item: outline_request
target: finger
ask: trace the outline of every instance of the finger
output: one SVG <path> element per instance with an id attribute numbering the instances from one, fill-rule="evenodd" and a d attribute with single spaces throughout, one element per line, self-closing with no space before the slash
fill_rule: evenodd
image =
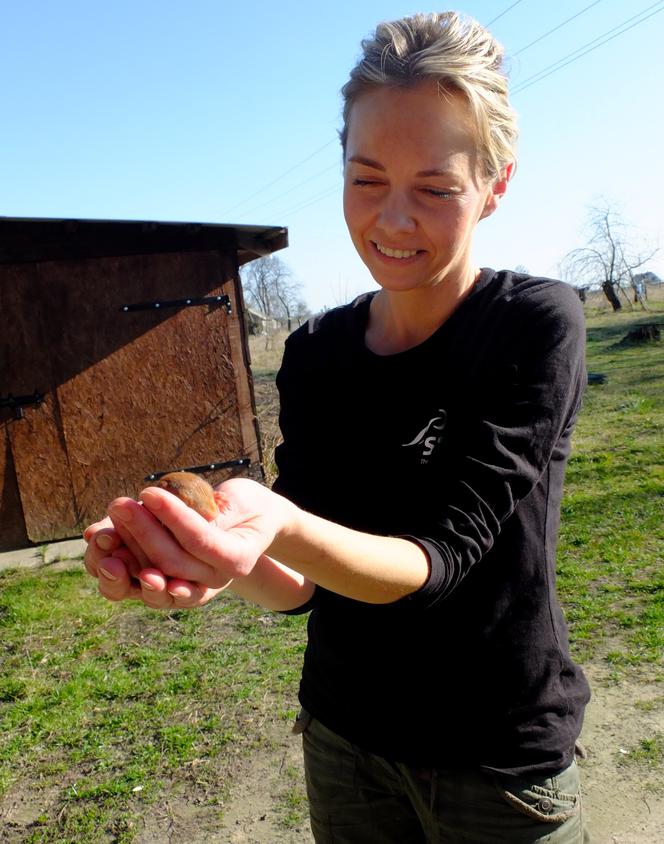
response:
<path id="1" fill-rule="evenodd" d="M 224 589 L 212 589 L 201 584 L 179 579 L 166 579 L 161 571 L 154 569 L 147 569 L 141 572 L 140 582 L 148 594 L 144 594 L 144 601 L 154 608 L 164 609 L 173 608 L 193 608 L 201 606 L 208 602 Z M 223 588 L 227 587 L 233 581 L 229 581 Z"/>
<path id="2" fill-rule="evenodd" d="M 141 547 L 132 534 L 121 521 L 115 524 L 115 527 L 124 544 L 130 549 L 137 563 L 139 568 L 145 568 L 150 567 L 151 563 L 150 559 Z"/>
<path id="3" fill-rule="evenodd" d="M 113 551 L 120 547 L 122 543 L 122 539 L 118 533 L 111 524 L 109 527 L 102 528 L 94 534 L 93 541 L 97 548 L 104 552 L 108 553 Z"/>
<path id="4" fill-rule="evenodd" d="M 107 556 L 100 560 L 98 566 L 98 588 L 103 597 L 113 602 L 130 599 L 142 599 L 142 592 L 140 588 L 131 578 L 124 562 L 120 558 Z"/>
<path id="5" fill-rule="evenodd" d="M 122 540 L 118 533 L 112 527 L 91 531 L 89 535 L 89 542 L 84 557 L 84 565 L 90 575 L 97 577 L 99 563 L 103 558 L 112 556 L 121 559 L 129 569 L 130 576 L 141 568 L 137 563 L 134 556 L 128 548 L 122 544 Z"/>
<path id="6" fill-rule="evenodd" d="M 141 598 L 144 603 L 151 608 L 163 610 L 172 608 L 174 604 L 174 598 L 168 591 L 168 580 L 160 570 L 152 568 L 148 568 L 141 571 L 139 579 L 141 590 Z"/>
<path id="7" fill-rule="evenodd" d="M 89 533 L 90 539 L 86 548 L 84 558 L 84 565 L 89 574 L 96 578 L 99 561 L 105 557 L 113 555 L 121 545 L 121 540 L 114 531 L 105 529 Z"/>
<path id="8" fill-rule="evenodd" d="M 160 522 L 167 527 L 179 544 L 190 556 L 214 569 L 218 575 L 214 583 L 208 578 L 186 575 L 182 572 L 167 572 L 168 574 L 202 582 L 214 588 L 220 588 L 231 578 L 248 574 L 263 549 L 257 550 L 256 545 L 249 537 L 249 532 L 242 538 L 239 531 L 233 532 L 220 526 L 218 519 L 210 523 L 197 513 L 171 494 L 159 488 L 149 487 L 140 494 L 144 509 L 153 513 Z"/>
<path id="9" fill-rule="evenodd" d="M 167 576 L 203 583 L 212 588 L 219 588 L 227 582 L 230 577 L 221 575 L 212 567 L 183 548 L 169 528 L 183 521 L 188 523 L 190 532 L 202 531 L 209 532 L 210 526 L 207 521 L 173 495 L 163 490 L 158 490 L 167 500 L 170 523 L 165 527 L 161 521 L 163 513 L 159 510 L 159 518 L 154 517 L 150 509 L 131 499 L 118 499 L 111 504 L 109 511 L 114 522 L 121 525 L 133 538 L 149 562 L 148 565 L 159 569 Z"/>
<path id="10" fill-rule="evenodd" d="M 213 599 L 217 595 L 231 584 L 232 580 L 220 588 L 212 589 L 203 584 L 177 579 L 171 579 L 168 583 L 168 590 L 173 598 L 176 607 L 189 608 L 201 606 Z"/>
<path id="11" fill-rule="evenodd" d="M 91 524 L 84 530 L 83 534 L 83 538 L 86 542 L 90 542 L 93 536 L 100 530 L 107 527 L 112 526 L 109 518 L 107 517 L 102 520 Z"/>
<path id="12" fill-rule="evenodd" d="M 108 515 L 104 520 L 93 524 L 86 528 L 82 537 L 90 544 L 95 543 L 104 555 L 108 555 L 124 544 L 129 548 L 138 564 L 136 569 L 149 566 L 150 562 L 134 539 L 130 532 L 126 531 L 121 523 L 115 525 Z"/>

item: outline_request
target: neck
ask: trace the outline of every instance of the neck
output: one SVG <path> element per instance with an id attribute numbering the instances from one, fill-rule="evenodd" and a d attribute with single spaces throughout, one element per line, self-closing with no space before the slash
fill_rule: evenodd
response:
<path id="1" fill-rule="evenodd" d="M 446 281 L 431 287 L 405 291 L 392 291 L 383 288 L 372 300 L 365 342 L 370 350 L 379 355 L 395 354 L 417 346 L 429 337 L 448 319 L 470 292 L 479 276 L 479 271 L 471 267 L 467 274 L 455 282 Z"/>

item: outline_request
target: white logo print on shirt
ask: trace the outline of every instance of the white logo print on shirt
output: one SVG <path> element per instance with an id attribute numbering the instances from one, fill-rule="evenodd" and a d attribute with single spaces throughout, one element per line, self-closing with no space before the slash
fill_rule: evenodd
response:
<path id="1" fill-rule="evenodd" d="M 406 443 L 401 447 L 406 447 L 422 445 L 421 463 L 427 463 L 434 449 L 442 438 L 442 432 L 445 428 L 447 416 L 446 410 L 438 409 L 438 415 L 429 420 L 425 426 L 416 436 L 411 442 Z"/>

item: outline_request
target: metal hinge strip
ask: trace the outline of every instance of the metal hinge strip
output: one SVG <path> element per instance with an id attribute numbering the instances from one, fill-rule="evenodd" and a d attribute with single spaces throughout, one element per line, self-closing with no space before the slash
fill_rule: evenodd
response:
<path id="1" fill-rule="evenodd" d="M 154 302 L 144 302 L 122 305 L 120 309 L 123 312 L 129 312 L 147 310 L 158 310 L 172 308 L 180 308 L 205 305 L 219 305 L 223 307 L 229 315 L 232 311 L 232 307 L 230 297 L 224 293 L 223 295 L 200 297 L 191 297 L 183 299 L 158 301 Z"/>
<path id="2" fill-rule="evenodd" d="M 44 395 L 36 389 L 32 395 L 14 396 L 11 392 L 5 397 L 0 397 L 0 408 L 5 407 L 13 408 L 16 420 L 24 418 L 24 407 L 30 405 L 40 405 L 44 400 Z"/>
<path id="3" fill-rule="evenodd" d="M 180 471 L 184 471 L 194 473 L 202 473 L 210 471 L 242 466 L 249 466 L 252 459 L 245 457 L 232 460 L 195 466 L 173 469 L 152 473 L 144 478 L 145 481 L 154 481 L 171 472 Z"/>

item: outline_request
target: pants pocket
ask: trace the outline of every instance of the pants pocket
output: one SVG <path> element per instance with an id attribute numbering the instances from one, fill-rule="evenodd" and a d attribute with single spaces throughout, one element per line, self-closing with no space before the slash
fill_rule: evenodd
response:
<path id="1" fill-rule="evenodd" d="M 312 716 L 303 707 L 296 717 L 292 727 L 292 733 L 297 735 L 305 732 L 311 722 Z"/>
<path id="2" fill-rule="evenodd" d="M 513 808 L 529 817 L 544 823 L 561 824 L 580 813 L 581 800 L 579 790 L 578 772 L 575 761 L 569 768 L 554 777 L 526 780 L 504 776 L 495 776 L 494 783 L 501 795 Z"/>

